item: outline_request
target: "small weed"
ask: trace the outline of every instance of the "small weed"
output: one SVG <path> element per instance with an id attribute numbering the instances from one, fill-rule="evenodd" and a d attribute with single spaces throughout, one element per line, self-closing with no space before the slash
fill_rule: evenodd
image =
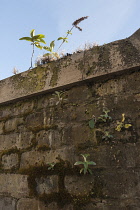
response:
<path id="1" fill-rule="evenodd" d="M 125 121 L 125 115 L 123 112 L 122 116 L 122 120 L 120 121 L 121 122 L 117 121 L 117 125 L 115 129 L 115 130 L 119 132 L 123 130 L 121 129 L 127 129 L 133 125 L 131 124 L 126 124 Z"/>
<path id="2" fill-rule="evenodd" d="M 111 140 L 113 138 L 113 134 L 112 136 L 108 131 L 105 131 L 104 134 L 104 136 L 102 136 L 102 140 L 106 140 L 104 141 L 108 140 Z"/>
<path id="3" fill-rule="evenodd" d="M 57 96 L 58 102 L 57 100 L 56 105 L 60 104 L 60 105 L 65 101 L 67 100 L 63 98 L 66 96 L 64 96 L 65 92 L 63 91 L 55 91 L 55 93 L 53 94 L 56 98 Z"/>
<path id="4" fill-rule="evenodd" d="M 87 161 L 87 157 L 91 155 L 88 154 L 81 154 L 84 159 L 84 161 L 79 161 L 74 164 L 75 165 L 83 165 L 83 167 L 80 171 L 81 174 L 83 171 L 84 175 L 89 172 L 91 175 L 92 173 L 91 169 L 89 169 L 89 165 L 96 165 L 96 163 L 92 161 Z"/>
<path id="5" fill-rule="evenodd" d="M 48 163 L 49 167 L 48 166 L 48 170 L 54 170 L 54 167 L 56 163 L 52 162 L 53 163 Z"/>
<path id="6" fill-rule="evenodd" d="M 111 111 L 107 109 L 105 109 L 103 110 L 104 114 L 99 116 L 98 119 L 99 122 L 105 122 L 113 120 L 112 119 L 112 117 L 107 114 Z"/>

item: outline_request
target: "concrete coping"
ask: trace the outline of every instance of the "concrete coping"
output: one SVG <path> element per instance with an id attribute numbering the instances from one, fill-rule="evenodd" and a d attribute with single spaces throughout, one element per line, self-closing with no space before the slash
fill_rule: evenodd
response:
<path id="1" fill-rule="evenodd" d="M 109 77 L 109 75 L 121 74 L 128 71 L 133 70 L 140 70 L 140 29 L 138 29 L 133 35 L 125 39 L 120 40 L 116 41 L 100 46 L 94 46 L 93 48 L 78 53 L 78 52 L 68 56 L 66 56 L 56 61 L 53 61 L 46 64 L 13 76 L 0 81 L 0 104 L 8 103 L 13 101 L 32 96 L 32 95 L 41 94 L 45 92 L 49 92 L 71 86 L 89 80 L 96 80 L 100 78 Z"/>

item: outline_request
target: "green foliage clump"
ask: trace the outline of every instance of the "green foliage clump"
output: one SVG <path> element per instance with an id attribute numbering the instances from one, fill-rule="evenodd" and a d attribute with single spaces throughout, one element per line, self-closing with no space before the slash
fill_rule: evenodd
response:
<path id="1" fill-rule="evenodd" d="M 108 140 L 111 140 L 113 137 L 114 136 L 110 134 L 109 131 L 105 131 L 103 137 L 102 135 L 102 140 L 106 140 L 104 141 Z"/>
<path id="2" fill-rule="evenodd" d="M 117 125 L 115 129 L 115 130 L 120 132 L 121 131 L 123 130 L 121 129 L 127 129 L 133 125 L 131 124 L 126 124 L 125 121 L 125 115 L 123 112 L 122 116 L 122 120 L 121 121 L 117 121 Z"/>
<path id="3" fill-rule="evenodd" d="M 30 32 L 30 37 L 23 37 L 18 40 L 21 40 L 30 41 L 32 46 L 33 46 L 32 54 L 31 59 L 31 66 L 30 68 L 34 67 L 32 65 L 32 61 L 34 53 L 34 47 L 36 47 L 42 50 L 43 49 L 49 52 L 45 54 L 44 53 L 42 60 L 43 58 L 43 61 L 45 57 L 47 62 L 55 59 L 60 58 L 60 57 L 57 52 L 55 52 L 53 51 L 55 46 L 55 40 L 51 41 L 49 45 L 50 46 L 41 46 L 41 43 L 46 44 L 45 39 L 44 41 L 45 36 L 46 35 L 42 34 L 35 35 L 35 29 L 32 29 Z M 69 34 L 72 35 L 72 31 L 74 27 L 81 31 L 83 30 L 77 25 L 80 23 L 80 22 L 88 18 L 88 16 L 84 16 L 86 17 L 82 17 L 78 19 L 72 23 L 72 28 L 69 30 L 68 30 L 66 34 L 68 34 L 64 37 L 60 37 L 56 40 L 61 41 L 62 41 L 62 42 L 59 47 L 58 50 L 61 47 L 64 42 L 68 42 L 68 38 L 67 38 Z"/>
<path id="4" fill-rule="evenodd" d="M 63 91 L 55 91 L 55 93 L 53 94 L 56 98 L 57 96 L 58 102 L 57 100 L 56 105 L 60 104 L 61 105 L 62 104 L 64 100 L 67 100 L 63 98 L 65 97 L 64 96 L 65 92 Z"/>
<path id="5" fill-rule="evenodd" d="M 96 163 L 92 161 L 88 161 L 87 158 L 87 157 L 91 155 L 88 154 L 81 154 L 84 160 L 85 161 L 79 161 L 74 164 L 75 165 L 83 165 L 83 167 L 80 171 L 81 174 L 83 171 L 84 175 L 89 172 L 91 175 L 92 173 L 91 169 L 89 169 L 89 165 L 96 165 Z"/>
<path id="6" fill-rule="evenodd" d="M 48 166 L 48 170 L 54 170 L 54 166 L 57 164 L 53 162 L 52 163 L 48 163 L 49 167 Z"/>
<path id="7" fill-rule="evenodd" d="M 112 120 L 112 117 L 107 114 L 111 111 L 107 109 L 104 109 L 103 112 L 104 114 L 99 116 L 98 119 L 98 121 L 105 122 Z"/>

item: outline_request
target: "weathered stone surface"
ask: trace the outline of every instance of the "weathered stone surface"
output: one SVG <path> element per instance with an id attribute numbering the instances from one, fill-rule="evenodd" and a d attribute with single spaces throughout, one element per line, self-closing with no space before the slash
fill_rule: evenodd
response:
<path id="1" fill-rule="evenodd" d="M 0 108 L 0 121 L 3 120 L 9 119 L 8 118 L 13 116 L 13 112 L 11 111 L 11 107 L 9 106 L 6 107 L 2 106 Z"/>
<path id="2" fill-rule="evenodd" d="M 11 197 L 4 197 L 0 196 L 0 209 L 3 210 L 15 210 L 16 208 L 16 199 L 15 199 Z"/>
<path id="3" fill-rule="evenodd" d="M 33 132 L 30 132 L 24 130 L 22 130 L 26 132 L 15 133 L 11 133 L 4 135 L 0 135 L 0 151 L 5 150 L 9 150 L 9 149 L 17 147 L 19 149 L 27 148 L 31 146 L 31 142 L 34 137 L 32 133 Z"/>
<path id="4" fill-rule="evenodd" d="M 93 132 L 92 132 L 89 126 L 88 126 L 83 123 L 84 124 L 79 124 L 71 126 L 71 125 L 66 127 L 66 128 L 63 129 L 62 134 L 63 132 L 62 139 L 62 144 L 67 145 L 73 145 L 77 147 L 84 147 L 84 145 L 95 145 L 96 143 L 96 139 L 94 130 Z"/>
<path id="5" fill-rule="evenodd" d="M 140 145 L 139 144 L 131 143 L 133 144 L 129 144 L 111 145 L 102 145 L 95 148 L 89 149 L 85 152 L 90 154 L 89 160 L 95 161 L 98 167 L 102 168 L 119 167 L 126 168 L 130 168 L 139 167 L 140 157 L 139 153 L 140 147 Z M 82 157 L 80 157 L 81 162 L 82 161 Z M 81 152 L 83 152 L 82 150 Z M 93 169 L 94 171 L 94 168 Z"/>
<path id="6" fill-rule="evenodd" d="M 16 116 L 21 116 L 26 115 L 32 113 L 34 106 L 34 100 L 30 99 L 32 100 L 29 99 L 28 101 L 24 101 L 20 102 L 20 101 L 15 105 L 17 106 L 12 106 L 13 115 Z"/>
<path id="7" fill-rule="evenodd" d="M 67 98 L 69 103 L 76 104 L 84 103 L 82 102 L 85 101 L 92 97 L 91 91 L 90 91 L 86 85 L 83 86 L 85 87 L 78 86 L 74 88 L 73 88 L 67 92 L 67 94 L 68 98 Z"/>
<path id="8" fill-rule="evenodd" d="M 68 204 L 70 205 L 65 205 L 65 206 L 60 209 L 62 210 L 74 210 L 74 208 L 72 204 Z"/>
<path id="9" fill-rule="evenodd" d="M 7 120 L 5 124 L 5 132 L 8 132 L 16 130 L 18 125 L 22 124 L 23 122 L 23 118 L 12 118 L 14 119 Z"/>
<path id="10" fill-rule="evenodd" d="M 67 189 L 69 193 L 72 194 L 81 196 L 86 195 L 91 192 L 92 189 L 94 185 L 94 179 L 93 175 L 87 175 L 85 176 L 66 176 L 65 179 L 65 183 L 66 191 Z"/>
<path id="11" fill-rule="evenodd" d="M 58 177 L 57 175 L 53 175 L 51 176 L 44 177 L 38 178 L 36 178 L 35 181 L 37 182 L 37 186 L 36 189 L 38 193 L 38 194 L 42 194 L 44 193 L 49 194 L 54 192 L 58 192 Z"/>
<path id="12" fill-rule="evenodd" d="M 126 199 L 139 198 L 140 194 L 139 187 L 139 183 L 140 177 L 139 168 L 138 170 L 131 168 L 128 170 L 129 169 L 125 170 L 121 169 L 116 170 L 112 169 L 108 169 L 107 171 L 103 171 L 99 176 L 99 180 L 101 180 L 103 184 L 102 192 L 104 196 L 104 197 L 114 199 Z"/>
<path id="13" fill-rule="evenodd" d="M 38 200 L 29 198 L 22 198 L 18 200 L 17 206 L 17 210 L 48 210 L 48 208 L 47 205 L 46 207 L 44 203 Z"/>
<path id="14" fill-rule="evenodd" d="M 61 160 L 66 160 L 73 164 L 75 161 L 74 151 L 73 147 L 69 148 L 65 147 L 64 149 L 53 150 L 47 151 L 32 151 L 26 152 L 22 154 L 21 159 L 20 168 L 28 168 L 30 166 L 39 166 L 43 164 L 46 164 L 54 162 L 54 163 L 59 162 L 58 159 L 59 158 L 63 159 Z"/>
<path id="15" fill-rule="evenodd" d="M 61 143 L 61 135 L 59 131 L 57 130 L 53 130 L 51 129 L 47 131 L 43 130 L 37 133 L 36 137 L 38 144 L 38 148 L 42 147 L 40 146 L 45 146 L 49 148 L 50 149 L 56 149 L 60 147 Z"/>
<path id="16" fill-rule="evenodd" d="M 5 150 L 7 150 L 15 147 L 17 139 L 18 139 L 18 134 L 16 133 L 13 133 L 5 135 L 0 135 L 0 143 L 1 141 L 0 146 L 0 151 Z"/>
<path id="17" fill-rule="evenodd" d="M 12 174 L 0 174 L 0 194 L 2 195 L 6 195 L 10 196 L 9 195 L 13 197 L 18 198 L 29 196 L 29 191 L 28 186 L 27 177 L 26 175 Z"/>
<path id="18" fill-rule="evenodd" d="M 31 130 L 33 131 L 37 131 L 42 129 L 43 127 L 44 129 L 44 119 L 45 121 L 44 117 L 45 117 L 43 113 L 44 112 L 37 112 L 39 113 L 34 113 L 27 116 L 26 121 L 26 127 Z"/>
<path id="19" fill-rule="evenodd" d="M 3 155 L 2 158 L 2 163 L 3 169 L 12 169 L 13 167 L 16 168 L 17 167 L 19 162 L 18 163 L 19 156 L 18 158 L 18 154 L 14 153 L 13 154 L 7 155 Z"/>

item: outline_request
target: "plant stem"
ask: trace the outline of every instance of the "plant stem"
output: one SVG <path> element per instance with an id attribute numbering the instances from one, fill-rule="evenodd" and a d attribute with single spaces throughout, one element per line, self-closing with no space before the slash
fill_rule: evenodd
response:
<path id="1" fill-rule="evenodd" d="M 34 43 L 31 45 L 33 45 L 33 49 L 31 59 L 31 67 L 28 69 L 32 69 L 32 61 L 34 54 Z"/>
<path id="2" fill-rule="evenodd" d="M 64 39 L 58 48 L 57 51 L 58 51 L 65 41 Z M 72 26 L 72 28 L 68 31 L 71 32 L 73 30 L 74 26 Z M 67 38 L 69 34 L 68 32 L 65 38 Z"/>

